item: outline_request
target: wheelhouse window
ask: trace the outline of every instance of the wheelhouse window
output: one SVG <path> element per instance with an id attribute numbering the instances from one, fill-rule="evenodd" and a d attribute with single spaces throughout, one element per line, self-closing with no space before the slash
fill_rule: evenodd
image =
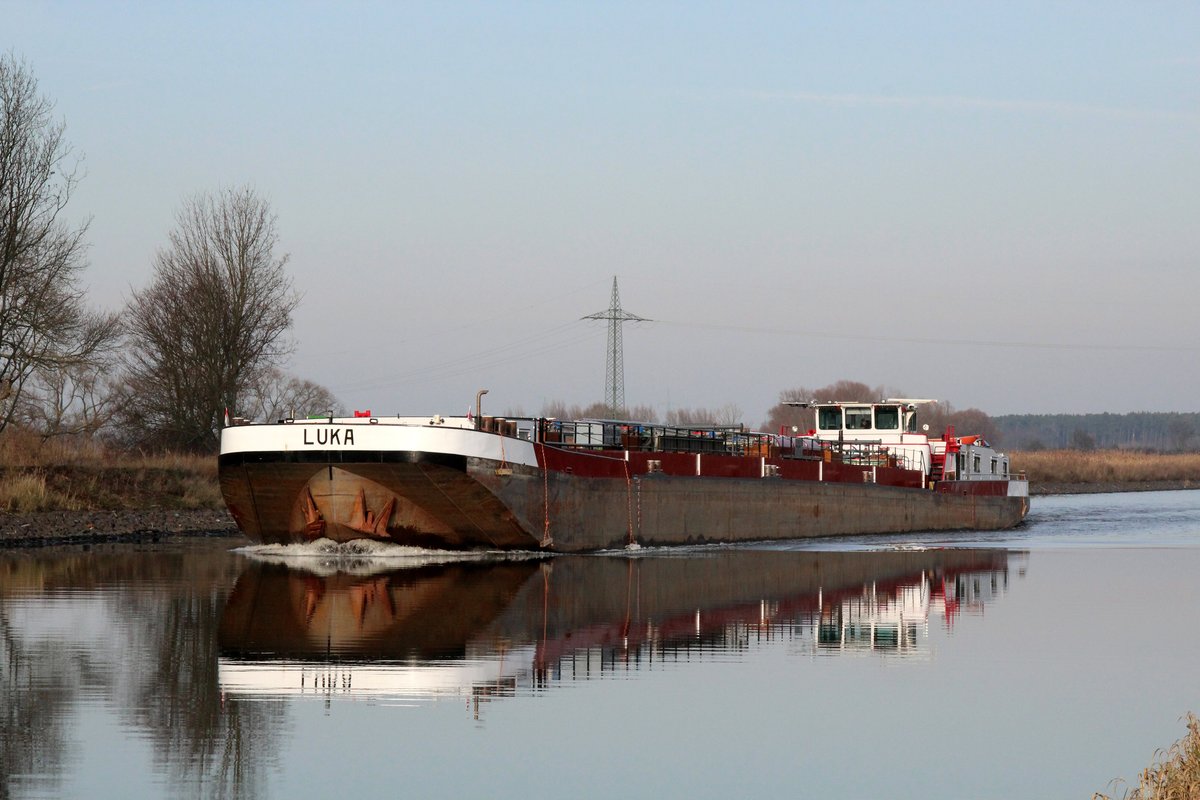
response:
<path id="1" fill-rule="evenodd" d="M 872 411 L 871 407 L 849 407 L 845 409 L 846 430 L 870 430 L 872 425 Z"/>
<path id="2" fill-rule="evenodd" d="M 878 430 L 898 430 L 900 426 L 900 412 L 898 407 L 894 406 L 879 406 L 875 408 L 875 428 Z"/>
<path id="3" fill-rule="evenodd" d="M 842 427 L 842 412 L 840 407 L 820 407 L 818 410 L 818 428 L 822 430 L 840 430 Z"/>

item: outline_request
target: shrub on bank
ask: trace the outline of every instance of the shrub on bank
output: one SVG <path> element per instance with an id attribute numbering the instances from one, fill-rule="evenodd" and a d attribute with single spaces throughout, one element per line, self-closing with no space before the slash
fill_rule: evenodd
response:
<path id="1" fill-rule="evenodd" d="M 1166 751 L 1158 751 L 1155 755 L 1156 762 L 1141 772 L 1138 785 L 1127 788 L 1119 797 L 1123 800 L 1195 800 L 1200 797 L 1200 719 L 1189 713 L 1186 718 L 1188 734 Z M 1095 793 L 1092 800 L 1114 800 L 1109 795 Z M 1115 780 L 1114 784 L 1124 783 Z"/>

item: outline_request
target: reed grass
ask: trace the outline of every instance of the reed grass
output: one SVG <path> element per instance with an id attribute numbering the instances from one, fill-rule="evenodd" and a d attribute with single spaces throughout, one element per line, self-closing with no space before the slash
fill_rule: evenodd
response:
<path id="1" fill-rule="evenodd" d="M 44 510 L 50 505 L 50 493 L 47 488 L 45 474 L 31 472 L 12 476 L 9 480 L 0 481 L 0 509 L 15 512 L 34 512 Z"/>
<path id="2" fill-rule="evenodd" d="M 1100 793 L 1093 794 L 1093 800 L 1176 800 L 1197 800 L 1200 796 L 1200 718 L 1190 713 L 1186 717 L 1187 734 L 1168 749 L 1156 751 L 1153 763 L 1139 774 L 1139 785 L 1126 787 L 1122 794 L 1112 796 Z M 1119 786 L 1125 782 L 1119 778 L 1110 786 Z"/>
<path id="3" fill-rule="evenodd" d="M 1078 451 L 1072 450 L 1017 452 L 1010 453 L 1012 468 L 1017 471 L 1024 471 L 1031 483 L 1134 483 L 1168 481 L 1200 481 L 1200 453 L 1162 454 L 1117 450 Z"/>
<path id="4" fill-rule="evenodd" d="M 183 487 L 184 491 L 181 499 L 182 507 L 190 509 L 224 508 L 224 499 L 221 493 L 219 485 L 214 475 L 211 479 L 203 478 L 199 476 L 193 480 L 187 481 Z"/>
<path id="5" fill-rule="evenodd" d="M 99 443 L 52 439 L 47 441 L 10 427 L 0 435 L 0 511 L 12 513 L 64 510 L 134 510 L 147 508 L 216 509 L 223 507 L 217 476 L 216 456 L 178 453 L 131 453 L 112 450 Z"/>

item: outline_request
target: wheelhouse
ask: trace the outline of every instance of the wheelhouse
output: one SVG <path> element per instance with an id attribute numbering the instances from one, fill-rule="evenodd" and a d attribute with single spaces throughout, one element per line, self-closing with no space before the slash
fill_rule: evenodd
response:
<path id="1" fill-rule="evenodd" d="M 815 405 L 816 436 L 824 438 L 830 435 L 861 434 L 889 434 L 917 433 L 915 405 L 895 402 L 874 403 L 834 402 Z"/>

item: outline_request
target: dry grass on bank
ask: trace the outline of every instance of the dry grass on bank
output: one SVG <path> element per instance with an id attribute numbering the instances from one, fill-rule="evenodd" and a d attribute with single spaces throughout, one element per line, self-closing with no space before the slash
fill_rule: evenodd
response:
<path id="1" fill-rule="evenodd" d="M 1155 762 L 1140 773 L 1138 785 L 1126 788 L 1122 794 L 1115 796 L 1125 800 L 1197 800 L 1200 796 L 1200 718 L 1188 713 L 1186 720 L 1188 734 L 1165 751 L 1156 751 Z M 1114 800 L 1109 795 L 1095 793 L 1092 800 Z M 1115 780 L 1114 784 L 1123 783 Z"/>
<path id="2" fill-rule="evenodd" d="M 56 510 L 115 510 L 157 508 L 186 509 L 223 508 L 223 503 L 217 481 L 216 457 L 181 454 L 134 454 L 113 452 L 95 443 L 75 443 L 64 440 L 40 441 L 39 437 L 10 429 L 0 435 L 0 511 L 19 513 Z"/>
<path id="3" fill-rule="evenodd" d="M 1014 452 L 1010 453 L 1012 469 L 1025 472 L 1031 483 L 1132 483 L 1162 481 L 1200 481 L 1200 453 L 1160 454 L 1110 450 L 1085 451 L 1055 450 L 1054 451 Z"/>

